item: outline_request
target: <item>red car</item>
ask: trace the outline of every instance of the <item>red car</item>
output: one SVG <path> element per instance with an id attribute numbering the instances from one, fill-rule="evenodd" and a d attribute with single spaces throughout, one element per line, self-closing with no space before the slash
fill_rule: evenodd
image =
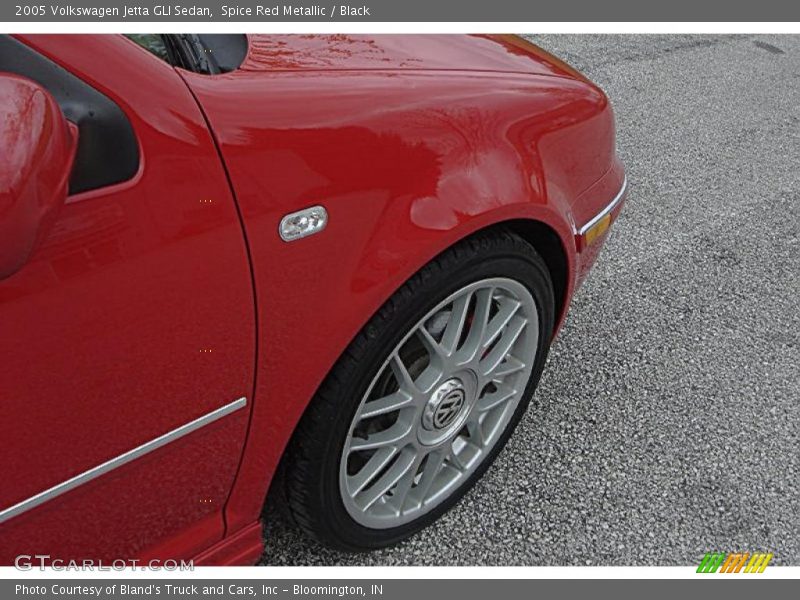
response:
<path id="1" fill-rule="evenodd" d="M 40 561 L 194 559 L 195 564 L 254 563 L 262 552 L 261 510 L 268 490 L 286 503 L 298 526 L 326 544 L 349 550 L 377 549 L 412 535 L 454 505 L 492 463 L 528 405 L 571 297 L 593 263 L 625 196 L 626 179 L 615 149 L 613 112 L 604 93 L 574 69 L 524 40 L 510 36 L 0 35 L 0 389 L 2 404 L 0 470 L 0 564 L 18 564 L 21 556 L 45 556 Z"/>

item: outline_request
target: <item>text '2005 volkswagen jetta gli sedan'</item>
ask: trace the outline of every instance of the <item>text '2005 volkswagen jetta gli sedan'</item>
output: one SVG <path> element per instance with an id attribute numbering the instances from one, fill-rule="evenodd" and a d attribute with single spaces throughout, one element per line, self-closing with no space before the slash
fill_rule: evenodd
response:
<path id="1" fill-rule="evenodd" d="M 589 270 L 625 197 L 626 179 L 615 149 L 613 112 L 604 93 L 572 68 L 525 41 L 514 36 L 28 35 L 0 37 L 0 293 L 2 418 L 0 422 L 0 564 L 37 552 L 52 560 L 191 559 L 197 564 L 253 563 L 262 553 L 261 512 L 268 490 L 283 500 L 299 526 L 324 543 L 351 551 L 378 548 L 407 538 L 453 506 L 491 464 L 527 407 L 573 292 Z"/>

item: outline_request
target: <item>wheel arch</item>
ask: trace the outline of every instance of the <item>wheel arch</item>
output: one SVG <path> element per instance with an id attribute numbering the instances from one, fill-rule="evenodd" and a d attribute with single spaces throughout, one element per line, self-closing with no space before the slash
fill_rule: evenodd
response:
<path id="1" fill-rule="evenodd" d="M 568 307 L 568 297 L 570 277 L 570 265 L 568 255 L 563 243 L 557 232 L 543 221 L 531 219 L 516 219 L 498 224 L 507 228 L 518 235 L 534 248 L 542 258 L 546 264 L 551 277 L 556 305 L 555 316 L 555 322 L 558 324 L 562 323 Z"/>
<path id="2" fill-rule="evenodd" d="M 572 288 L 571 265 L 570 256 L 562 238 L 558 231 L 544 220 L 534 218 L 517 217 L 496 220 L 477 228 L 463 232 L 448 243 L 433 255 L 419 261 L 414 270 L 387 295 L 387 300 L 424 267 L 455 246 L 477 236 L 483 235 L 494 230 L 505 230 L 514 233 L 535 249 L 547 266 L 552 281 L 555 301 L 554 322 L 554 336 L 562 322 L 569 304 L 569 299 Z M 281 493 L 286 454 L 284 449 L 274 475 L 269 482 L 265 499 L 265 507 L 275 492 Z M 299 425 L 310 406 L 315 395 L 336 365 L 337 359 L 325 373 L 314 393 L 305 404 L 290 433 L 287 438 L 287 448 L 296 433 Z M 357 329 L 353 334 L 352 338 L 340 354 L 344 354 L 361 329 Z M 380 310 L 380 306 L 375 312 L 365 318 L 365 324 Z"/>

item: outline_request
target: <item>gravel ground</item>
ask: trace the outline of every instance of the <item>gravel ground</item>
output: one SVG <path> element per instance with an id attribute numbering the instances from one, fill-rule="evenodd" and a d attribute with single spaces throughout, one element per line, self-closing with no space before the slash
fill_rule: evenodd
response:
<path id="1" fill-rule="evenodd" d="M 627 205 L 591 276 L 574 299 L 567 325 L 556 340 L 533 407 L 492 469 L 452 512 L 403 545 L 372 554 L 350 555 L 329 551 L 309 541 L 269 510 L 263 564 L 484 565 L 695 565 L 705 551 L 759 550 L 775 552 L 774 564 L 800 564 L 800 355 L 798 345 L 800 326 L 798 226 L 800 219 L 800 36 L 641 36 L 573 35 L 530 38 L 583 71 L 607 91 L 617 110 L 619 150 L 627 166 L 631 189 Z"/>

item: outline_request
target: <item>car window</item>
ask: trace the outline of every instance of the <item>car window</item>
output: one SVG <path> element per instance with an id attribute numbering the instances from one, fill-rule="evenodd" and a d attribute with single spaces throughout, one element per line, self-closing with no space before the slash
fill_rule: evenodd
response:
<path id="1" fill-rule="evenodd" d="M 197 73 L 210 74 L 224 73 L 237 69 L 244 60 L 248 50 L 247 35 L 241 34 L 125 34 L 126 37 L 157 57 L 174 66 L 183 68 Z"/>
<path id="2" fill-rule="evenodd" d="M 126 37 L 139 45 L 164 61 L 169 62 L 169 57 L 166 45 L 162 36 L 158 34 L 125 34 Z"/>

